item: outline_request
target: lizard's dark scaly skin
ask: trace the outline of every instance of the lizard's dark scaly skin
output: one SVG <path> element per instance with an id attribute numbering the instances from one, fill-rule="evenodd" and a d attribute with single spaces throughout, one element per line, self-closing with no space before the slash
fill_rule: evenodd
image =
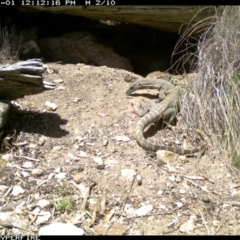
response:
<path id="1" fill-rule="evenodd" d="M 147 141 L 144 137 L 143 133 L 145 128 L 151 124 L 157 121 L 164 116 L 164 114 L 168 109 L 172 108 L 176 108 L 178 105 L 179 95 L 185 90 L 179 86 L 175 86 L 169 82 L 165 80 L 161 79 L 147 79 L 141 78 L 131 83 L 126 93 L 128 95 L 135 91 L 139 89 L 152 88 L 156 88 L 165 93 L 168 94 L 162 101 L 150 109 L 150 111 L 138 121 L 136 128 L 136 139 L 139 145 L 145 149 L 150 151 L 165 150 L 173 152 L 182 155 L 190 155 L 196 153 L 205 149 L 205 144 L 191 150 L 183 150 L 179 148 L 174 147 L 166 146 L 155 145 Z M 194 130 L 193 128 L 189 130 Z"/>

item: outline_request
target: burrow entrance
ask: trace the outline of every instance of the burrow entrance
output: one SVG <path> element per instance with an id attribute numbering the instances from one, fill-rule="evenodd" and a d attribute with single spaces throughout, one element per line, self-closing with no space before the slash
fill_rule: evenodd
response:
<path id="1" fill-rule="evenodd" d="M 178 49 L 174 51 L 175 46 L 178 41 L 180 36 L 174 33 L 166 32 L 160 30 L 133 24 L 122 23 L 110 21 L 93 20 L 81 17 L 60 14 L 40 13 L 30 13 L 20 12 L 13 8 L 9 7 L 6 9 L 2 8 L 2 13 L 1 27 L 7 22 L 8 25 L 15 25 L 17 32 L 32 27 L 38 27 L 36 43 L 43 38 L 50 37 L 59 37 L 67 33 L 77 31 L 87 31 L 94 35 L 98 42 L 112 49 L 116 53 L 128 59 L 131 64 L 133 72 L 144 76 L 153 71 L 168 71 L 172 73 L 178 73 L 189 72 L 193 66 L 193 62 L 189 59 L 190 53 L 188 48 L 188 54 L 186 54 L 186 47 L 183 43 Z M 41 53 L 41 57 L 46 61 L 49 61 L 48 57 Z M 23 59 L 31 58 L 36 56 L 19 57 Z M 192 51 L 194 51 L 194 47 L 191 47 Z M 70 62 L 74 64 L 74 59 Z M 190 46 L 194 46 L 193 42 Z M 86 64 L 92 64 L 91 62 Z"/>

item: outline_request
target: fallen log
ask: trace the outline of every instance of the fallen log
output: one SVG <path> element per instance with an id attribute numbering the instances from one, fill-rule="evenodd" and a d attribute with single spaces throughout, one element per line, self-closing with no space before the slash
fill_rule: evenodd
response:
<path id="1" fill-rule="evenodd" d="M 42 75 L 45 71 L 47 67 L 43 65 L 41 59 L 30 59 L 30 60 L 18 62 L 13 64 L 4 66 L 0 65 L 0 99 L 14 100 L 23 97 L 27 95 L 32 95 L 40 93 L 47 90 L 54 90 L 55 84 L 50 82 L 44 81 Z"/>

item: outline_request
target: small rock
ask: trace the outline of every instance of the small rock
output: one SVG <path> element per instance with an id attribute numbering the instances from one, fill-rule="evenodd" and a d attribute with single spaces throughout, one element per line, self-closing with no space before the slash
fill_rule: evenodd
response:
<path id="1" fill-rule="evenodd" d="M 28 147 L 31 148 L 36 148 L 37 146 L 38 145 L 34 143 L 30 143 Z"/>
<path id="2" fill-rule="evenodd" d="M 21 171 L 21 175 L 24 177 L 29 177 L 30 174 L 29 173 L 25 171 Z"/>
<path id="3" fill-rule="evenodd" d="M 96 206 L 97 200 L 96 198 L 89 198 L 88 201 L 90 206 Z"/>
<path id="4" fill-rule="evenodd" d="M 105 166 L 104 164 L 99 164 L 101 165 L 97 165 L 96 168 L 96 169 L 101 170 L 102 170 L 106 167 Z"/>
<path id="5" fill-rule="evenodd" d="M 24 229 L 26 230 L 28 226 L 27 221 L 24 221 L 19 215 L 14 212 L 0 212 L 0 225 L 4 227 L 11 228 L 9 227 L 13 228 L 12 227 L 20 229 Z"/>
<path id="6" fill-rule="evenodd" d="M 43 174 L 43 170 L 41 169 L 33 169 L 31 173 L 32 173 L 33 176 L 38 177 L 42 175 Z"/>
<path id="7" fill-rule="evenodd" d="M 42 146 L 45 144 L 46 140 L 47 139 L 43 136 L 42 135 L 39 139 L 38 143 L 41 147 Z"/>
<path id="8" fill-rule="evenodd" d="M 160 211 L 164 210 L 165 211 L 169 210 L 166 206 L 166 205 L 161 204 L 160 203 L 158 207 Z M 164 198 L 163 198 L 165 202 L 168 201 Z"/>
<path id="9" fill-rule="evenodd" d="M 131 229 L 130 233 L 129 231 L 128 234 L 129 235 L 135 236 L 138 235 L 142 235 L 142 231 L 141 230 Z"/>
<path id="10" fill-rule="evenodd" d="M 81 99 L 79 98 L 72 98 L 72 100 L 75 104 L 76 103 Z"/>
<path id="11" fill-rule="evenodd" d="M 140 208 L 136 210 L 136 215 L 138 216 L 142 216 L 147 214 L 152 211 L 153 207 L 153 205 L 146 205 L 142 207 L 140 207 Z"/>
<path id="12" fill-rule="evenodd" d="M 161 196 L 163 193 L 162 189 L 161 191 L 160 189 L 157 193 L 158 196 Z"/>
<path id="13" fill-rule="evenodd" d="M 53 223 L 49 225 L 42 227 L 39 230 L 38 235 L 73 235 L 83 235 L 84 233 L 84 231 L 80 228 L 77 227 L 72 224 L 61 223 L 59 222 L 57 223 Z"/>
<path id="14" fill-rule="evenodd" d="M 38 216 L 36 221 L 35 224 L 38 225 L 39 225 L 48 221 L 51 217 L 51 213 L 50 212 L 46 212 L 42 211 L 39 213 L 42 214 Z"/>
<path id="15" fill-rule="evenodd" d="M 186 193 L 186 190 L 184 189 L 179 189 L 179 193 L 184 194 Z"/>
<path id="16" fill-rule="evenodd" d="M 210 203 L 211 201 L 208 196 L 207 197 L 206 195 L 202 197 L 202 201 L 206 203 Z"/>
<path id="17" fill-rule="evenodd" d="M 103 172 L 104 176 L 107 176 L 109 173 L 109 171 L 105 171 Z"/>
<path id="18" fill-rule="evenodd" d="M 232 186 L 232 188 L 239 188 L 240 187 L 240 183 L 233 183 Z"/>
<path id="19" fill-rule="evenodd" d="M 179 208 L 181 208 L 183 205 L 183 203 L 181 202 L 175 202 L 176 206 Z"/>
<path id="20" fill-rule="evenodd" d="M 222 206 L 224 209 L 225 210 L 229 211 L 232 207 L 230 204 L 223 204 Z"/>
<path id="21" fill-rule="evenodd" d="M 105 159 L 105 164 L 109 166 L 115 165 L 119 163 L 116 159 L 110 157 L 110 158 Z"/>
<path id="22" fill-rule="evenodd" d="M 229 220 L 228 223 L 230 225 L 234 225 L 235 221 L 233 220 Z"/>
<path id="23" fill-rule="evenodd" d="M 237 198 L 239 198 L 240 196 L 240 191 L 234 190 L 231 192 L 231 196 Z"/>
<path id="24" fill-rule="evenodd" d="M 50 180 L 55 174 L 54 173 L 50 173 L 48 176 L 48 180 Z"/>
<path id="25" fill-rule="evenodd" d="M 87 155 L 87 153 L 83 151 L 80 151 L 80 155 L 78 156 L 82 157 L 86 157 Z"/>
<path id="26" fill-rule="evenodd" d="M 12 195 L 15 196 L 19 196 L 17 195 L 21 194 L 25 192 L 21 186 L 14 186 L 12 191 Z"/>
<path id="27" fill-rule="evenodd" d="M 7 161 L 11 160 L 12 158 L 12 154 L 5 154 L 1 156 L 2 160 Z"/>
<path id="28" fill-rule="evenodd" d="M 77 143 L 81 143 L 85 138 L 84 138 L 81 136 L 76 136 L 75 139 L 77 142 Z"/>
<path id="29" fill-rule="evenodd" d="M 77 213 L 76 215 L 73 215 L 75 216 L 71 219 L 71 223 L 74 224 L 79 224 L 79 223 L 83 217 L 82 214 Z"/>
<path id="30" fill-rule="evenodd" d="M 161 167 L 165 165 L 166 163 L 161 159 L 157 159 L 156 163 L 158 167 Z"/>
<path id="31" fill-rule="evenodd" d="M 136 179 L 137 177 L 137 181 L 138 185 L 142 185 L 142 179 L 140 175 L 137 175 Z"/>
<path id="32" fill-rule="evenodd" d="M 135 171 L 131 169 L 122 169 L 121 172 L 122 177 L 123 177 L 129 180 L 133 180 L 133 177 L 137 174 L 136 171 Z"/>
<path id="33" fill-rule="evenodd" d="M 15 209 L 15 213 L 20 214 L 24 213 L 23 212 L 23 204 L 24 206 L 26 202 L 25 201 L 21 201 L 23 202 L 19 202 L 21 203 L 17 205 Z"/>
<path id="34" fill-rule="evenodd" d="M 34 199 L 37 200 L 39 199 L 40 195 L 39 193 L 35 193 L 34 195 Z"/>
<path id="35" fill-rule="evenodd" d="M 84 174 L 79 173 L 77 174 L 76 174 L 73 176 L 73 180 L 78 184 L 83 181 L 84 177 Z"/>
<path id="36" fill-rule="evenodd" d="M 171 164 L 175 163 L 179 162 L 177 161 L 179 156 L 177 155 L 179 154 L 175 154 L 175 153 L 164 150 L 159 150 L 156 152 L 157 158 L 157 160 L 161 160 L 166 163 L 171 163 Z"/>
<path id="37" fill-rule="evenodd" d="M 62 149 L 62 147 L 60 146 L 54 146 L 52 150 L 55 152 L 56 151 L 58 151 Z"/>
<path id="38" fill-rule="evenodd" d="M 196 216 L 192 215 L 188 221 L 184 223 L 180 226 L 179 231 L 184 233 L 191 234 L 193 231 L 195 227 L 195 224 Z"/>
<path id="39" fill-rule="evenodd" d="M 182 182 L 182 178 L 179 174 L 178 176 L 177 174 L 176 181 L 178 183 Z"/>
<path id="40" fill-rule="evenodd" d="M 67 155 L 70 159 L 75 161 L 80 160 L 79 157 L 77 157 L 71 153 L 68 153 Z"/>
<path id="41" fill-rule="evenodd" d="M 0 211 L 3 212 L 9 212 L 14 211 L 16 206 L 11 202 L 9 203 L 8 203 L 1 207 Z"/>
<path id="42" fill-rule="evenodd" d="M 107 146 L 108 144 L 108 140 L 106 138 L 103 142 L 103 146 Z"/>
<path id="43" fill-rule="evenodd" d="M 46 208 L 48 208 L 52 206 L 52 205 L 48 200 L 42 199 L 43 200 L 39 200 L 37 204 L 40 208 L 41 206 L 41 209 Z"/>
<path id="44" fill-rule="evenodd" d="M 93 158 L 93 161 L 98 164 L 101 165 L 103 164 L 103 161 L 101 157 L 97 157 Z"/>
<path id="45" fill-rule="evenodd" d="M 56 83 L 63 83 L 65 81 L 62 79 L 57 79 L 53 81 Z"/>
<path id="46" fill-rule="evenodd" d="M 15 235 L 21 235 L 21 230 L 17 228 L 12 228 L 11 230 L 13 235 L 17 236 Z"/>
<path id="47" fill-rule="evenodd" d="M 48 101 L 47 102 L 46 100 L 45 105 L 47 109 L 48 110 L 55 111 L 57 109 L 57 105 L 54 103 L 52 103 Z"/>
<path id="48" fill-rule="evenodd" d="M 95 146 L 95 143 L 87 142 L 86 141 L 86 145 L 89 146 Z"/>
<path id="49" fill-rule="evenodd" d="M 215 228 L 217 228 L 219 225 L 219 221 L 215 220 L 213 220 L 212 223 Z"/>
<path id="50" fill-rule="evenodd" d="M 186 156 L 184 155 L 179 155 L 179 159 L 183 161 L 187 160 L 186 159 Z"/>
<path id="51" fill-rule="evenodd" d="M 57 90 L 64 90 L 66 88 L 64 86 L 61 86 L 57 87 Z"/>
<path id="52" fill-rule="evenodd" d="M 80 191 L 83 198 L 87 193 L 88 195 L 89 189 L 88 191 L 89 187 L 85 184 L 82 183 L 78 184 L 78 188 Z"/>
<path id="53" fill-rule="evenodd" d="M 54 73 L 54 69 L 52 68 L 47 68 L 47 71 L 46 72 L 50 74 L 53 74 Z"/>
<path id="54" fill-rule="evenodd" d="M 56 173 L 60 173 L 62 171 L 62 167 L 60 167 L 62 166 L 58 167 L 53 171 Z"/>
<path id="55" fill-rule="evenodd" d="M 129 216 L 134 216 L 136 211 L 137 210 L 133 208 L 130 204 L 126 204 L 124 210 L 125 213 Z"/>
<path id="56" fill-rule="evenodd" d="M 169 176 L 169 179 L 173 182 L 174 182 L 176 178 L 174 177 L 176 176 L 173 175 Z"/>
<path id="57" fill-rule="evenodd" d="M 58 173 L 56 176 L 56 178 L 60 179 L 58 180 L 66 178 L 66 173 L 62 172 L 63 173 Z"/>
<path id="58" fill-rule="evenodd" d="M 96 235 L 108 235 L 112 236 L 116 235 L 118 236 L 125 235 L 127 230 L 128 230 L 128 226 L 127 226 L 119 223 L 115 223 L 111 225 L 111 228 L 109 228 L 108 224 L 102 225 L 98 225 L 94 227 L 94 232 L 95 230 Z"/>
<path id="59" fill-rule="evenodd" d="M 22 166 L 23 168 L 27 168 L 28 169 L 33 167 L 33 163 L 29 161 L 25 162 L 24 162 Z"/>
<path id="60" fill-rule="evenodd" d="M 117 141 L 121 141 L 125 142 L 130 141 L 130 138 L 126 136 L 115 136 L 115 138 Z"/>

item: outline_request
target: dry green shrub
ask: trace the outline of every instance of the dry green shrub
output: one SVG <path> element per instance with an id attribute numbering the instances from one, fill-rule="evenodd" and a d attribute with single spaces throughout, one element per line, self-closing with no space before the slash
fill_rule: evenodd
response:
<path id="1" fill-rule="evenodd" d="M 222 157 L 226 156 L 230 158 L 235 166 L 240 166 L 240 56 L 240 6 L 225 6 L 217 8 L 214 18 L 207 30 L 202 34 L 198 42 L 197 49 L 195 55 L 198 59 L 195 71 L 199 74 L 197 80 L 189 83 L 188 92 L 182 100 L 180 105 L 181 113 L 185 123 L 190 127 L 197 128 L 201 130 L 209 136 L 210 144 L 213 146 L 217 155 Z"/>
<path id="2" fill-rule="evenodd" d="M 7 19 L 5 19 L 4 23 L 0 22 L 0 60 L 12 60 L 16 58 L 18 50 L 19 42 L 16 37 L 17 35 L 16 26 Z"/>

